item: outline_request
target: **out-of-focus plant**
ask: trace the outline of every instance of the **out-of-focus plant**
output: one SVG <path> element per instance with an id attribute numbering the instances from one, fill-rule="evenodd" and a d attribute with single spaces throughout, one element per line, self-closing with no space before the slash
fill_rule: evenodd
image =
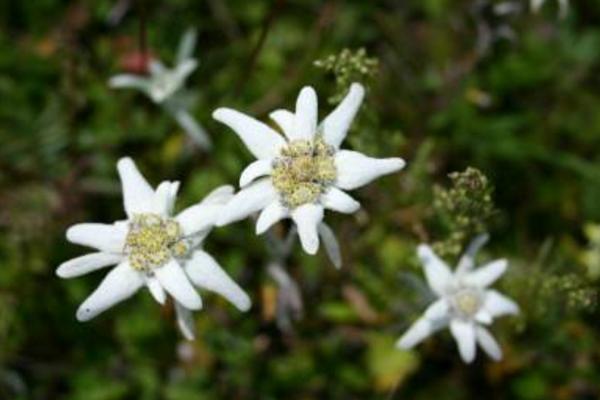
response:
<path id="1" fill-rule="evenodd" d="M 454 271 L 442 260 L 438 257 L 428 245 L 421 244 L 417 251 L 424 270 L 428 285 L 437 298 L 424 312 L 422 317 L 418 319 L 398 341 L 396 346 L 402 349 L 410 349 L 438 330 L 448 327 L 457 343 L 460 355 L 465 363 L 471 363 L 475 358 L 478 344 L 493 359 L 499 361 L 502 357 L 502 349 L 486 327 L 492 323 L 494 319 L 506 315 L 517 315 L 520 309 L 514 301 L 497 291 L 489 287 L 505 273 L 508 264 L 506 259 L 495 260 L 477 268 L 475 258 L 480 248 L 487 240 L 487 235 L 482 235 L 473 239 Z"/>
<path id="2" fill-rule="evenodd" d="M 149 77 L 135 75 L 123 74 L 111 77 L 108 84 L 113 88 L 131 88 L 139 90 L 146 95 L 155 103 L 159 105 L 174 118 L 196 144 L 205 149 L 210 149 L 211 142 L 204 128 L 194 118 L 188 110 L 192 106 L 191 95 L 185 93 L 185 82 L 189 75 L 197 68 L 198 62 L 192 56 L 196 41 L 196 33 L 195 29 L 189 29 L 182 37 L 177 54 L 176 63 L 173 68 L 167 68 L 161 61 L 154 59 L 149 60 L 148 67 Z"/>
<path id="3" fill-rule="evenodd" d="M 346 94 L 348 88 L 354 82 L 361 82 L 367 87 L 376 76 L 379 66 L 379 60 L 374 57 L 369 57 L 365 49 L 361 48 L 353 50 L 347 48 L 342 50 L 339 54 L 333 54 L 319 60 L 314 60 L 314 66 L 332 74 L 335 78 L 336 88 L 334 94 L 328 98 L 328 103 L 333 104 L 340 102 Z"/>
<path id="4" fill-rule="evenodd" d="M 559 14 L 561 18 L 565 18 L 567 14 L 569 6 L 569 0 L 557 0 L 559 8 Z M 539 12 L 542 7 L 546 1 L 547 0 L 530 0 L 530 3 L 532 11 L 536 13 Z"/>
<path id="5" fill-rule="evenodd" d="M 441 236 L 445 238 L 434 242 L 433 247 L 442 258 L 452 258 L 457 257 L 461 250 L 466 244 L 470 237 L 489 231 L 490 224 L 498 213 L 492 200 L 493 188 L 488 179 L 479 169 L 469 167 L 461 172 L 453 172 L 448 175 L 451 181 L 451 186 L 447 189 L 438 185 L 434 186 L 433 208 L 436 221 L 443 232 Z"/>
<path id="6" fill-rule="evenodd" d="M 584 224 L 584 233 L 588 242 L 587 248 L 581 253 L 581 260 L 587 269 L 587 273 L 590 279 L 597 280 L 600 278 L 600 225 L 591 223 Z"/>

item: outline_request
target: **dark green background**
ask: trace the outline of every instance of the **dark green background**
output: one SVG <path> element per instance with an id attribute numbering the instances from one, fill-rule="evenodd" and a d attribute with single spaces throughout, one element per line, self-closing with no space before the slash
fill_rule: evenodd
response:
<path id="1" fill-rule="evenodd" d="M 479 13 L 471 0 L 354 1 L 268 0 L 203 1 L 185 0 L 136 2 L 116 26 L 106 23 L 114 1 L 5 0 L 0 3 L 0 399 L 117 399 L 594 399 L 600 396 L 600 349 L 597 298 L 600 234 L 593 246 L 593 223 L 600 220 L 600 1 L 574 1 L 566 19 L 558 19 L 555 0 L 548 0 L 541 15 L 530 14 L 527 1 L 515 1 L 523 11 L 506 18 L 494 15 L 489 4 Z M 268 251 L 249 220 L 217 230 L 208 238 L 207 249 L 251 295 L 254 307 L 244 315 L 216 295 L 205 295 L 205 309 L 197 315 L 198 340 L 187 345 L 176 330 L 171 305 L 160 308 L 145 291 L 85 325 L 75 320 L 75 309 L 102 279 L 103 271 L 66 282 L 53 275 L 58 264 L 87 251 L 64 240 L 66 227 L 81 221 L 109 222 L 123 217 L 115 164 L 120 156 L 131 155 L 154 185 L 165 179 L 182 180 L 178 210 L 195 202 L 219 184 L 236 183 L 242 169 L 252 158 L 241 142 L 229 129 L 211 119 L 212 110 L 225 104 L 264 119 L 274 108 L 291 108 L 302 85 L 313 85 L 319 94 L 321 117 L 334 107 L 326 100 L 342 91 L 332 74 L 314 66 L 314 60 L 362 47 L 380 62 L 376 76 L 364 82 L 370 90 L 345 146 L 378 157 L 402 156 L 408 168 L 353 193 L 364 206 L 355 216 L 327 215 L 342 244 L 345 267 L 337 272 L 322 254 L 307 257 L 297 245 L 287 267 L 300 284 L 305 301 L 305 317 L 295 323 L 294 332 L 282 333 L 273 317 L 276 286 L 266 273 Z M 495 189 L 491 197 L 498 212 L 480 222 L 493 236 L 481 259 L 509 257 L 511 268 L 498 286 L 522 305 L 522 316 L 500 319 L 492 329 L 505 351 L 505 360 L 494 364 L 481 353 L 473 366 L 464 366 L 447 331 L 407 353 L 393 349 L 394 341 L 423 310 L 428 300 L 413 249 L 421 240 L 444 244 L 458 228 L 451 214 L 433 199 L 452 184 L 447 174 L 470 166 L 481 169 Z M 197 99 L 193 113 L 207 128 L 216 146 L 208 155 L 188 145 L 185 135 L 167 115 L 137 92 L 109 90 L 106 79 L 122 70 L 122 58 L 137 50 L 139 18 L 145 9 L 149 49 L 170 63 L 181 35 L 187 27 L 197 27 L 200 66 L 188 82 Z M 492 41 L 485 52 L 478 51 L 483 26 L 494 30 L 508 23 L 516 39 Z"/>

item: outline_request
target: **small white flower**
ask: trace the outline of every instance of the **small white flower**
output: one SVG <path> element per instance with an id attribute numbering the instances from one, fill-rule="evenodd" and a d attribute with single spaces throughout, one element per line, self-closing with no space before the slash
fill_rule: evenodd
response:
<path id="1" fill-rule="evenodd" d="M 561 18 L 562 18 L 566 17 L 568 10 L 569 5 L 569 1 L 567 0 L 558 0 L 559 8 L 559 14 Z M 531 0 L 530 3 L 532 11 L 536 13 L 539 12 L 539 11 L 545 2 L 545 0 Z"/>
<path id="2" fill-rule="evenodd" d="M 179 46 L 176 65 L 172 68 L 168 68 L 160 60 L 151 60 L 149 64 L 149 76 L 143 76 L 128 74 L 122 74 L 111 77 L 108 85 L 113 88 L 131 88 L 139 90 L 145 94 L 156 104 L 163 106 L 166 111 L 171 114 L 185 131 L 201 146 L 206 148 L 210 148 L 210 141 L 205 131 L 186 109 L 184 100 L 176 98 L 183 90 L 187 77 L 198 67 L 198 62 L 192 55 L 196 40 L 196 30 L 190 29 L 183 36 Z"/>
<path id="3" fill-rule="evenodd" d="M 234 130 L 257 160 L 249 165 L 241 174 L 240 183 L 241 189 L 226 206 L 217 222 L 217 226 L 225 225 L 245 218 L 251 214 L 260 211 L 256 226 L 256 234 L 261 234 L 281 219 L 291 217 L 296 224 L 302 246 L 307 253 L 315 255 L 319 246 L 319 238 L 323 239 L 328 255 L 338 268 L 341 264 L 339 246 L 330 228 L 323 221 L 324 209 L 353 214 L 361 205 L 344 191 L 358 188 L 385 174 L 393 173 L 403 168 L 406 163 L 400 158 L 377 159 L 368 157 L 358 152 L 339 149 L 364 97 L 364 88 L 355 82 L 341 103 L 317 126 L 317 96 L 312 87 L 304 87 L 297 98 L 295 113 L 285 110 L 274 111 L 269 115 L 283 131 L 284 137 L 267 125 L 249 116 L 228 108 L 220 108 L 213 113 L 213 117 Z"/>
<path id="4" fill-rule="evenodd" d="M 429 306 L 423 314 L 396 343 L 399 348 L 410 349 L 435 332 L 448 326 L 457 343 L 461 357 L 467 363 L 473 362 L 476 354 L 476 343 L 493 359 L 498 360 L 502 358 L 502 353 L 498 344 L 485 326 L 490 325 L 495 318 L 508 314 L 517 315 L 520 309 L 513 301 L 495 290 L 489 288 L 506 270 L 508 262 L 504 259 L 494 260 L 474 270 L 474 258 L 477 251 L 487 240 L 487 236 L 479 236 L 471 244 L 461 259 L 455 271 L 451 271 L 447 264 L 436 255 L 429 246 L 421 244 L 418 248 L 418 255 L 423 265 L 428 284 L 438 299 Z"/>
<path id="5" fill-rule="evenodd" d="M 201 244 L 211 230 L 222 207 L 233 195 L 233 188 L 229 186 L 220 187 L 207 196 L 204 201 L 190 207 L 173 217 L 173 210 L 179 183 L 164 181 L 154 190 L 140 173 L 131 158 L 123 158 L 116 165 L 121 179 L 125 209 L 128 219 L 111 224 L 85 223 L 74 225 L 67 230 L 67 238 L 70 242 L 94 248 L 99 251 L 64 262 L 56 271 L 58 277 L 67 278 L 77 277 L 108 266 L 116 265 L 106 276 L 97 289 L 81 305 L 76 314 L 78 320 L 87 321 L 116 304 L 132 296 L 145 285 L 158 303 L 165 304 L 167 292 L 175 299 L 179 325 L 186 337 L 193 338 L 191 326 L 189 319 L 189 310 L 199 310 L 202 306 L 201 298 L 192 285 L 219 293 L 244 312 L 250 307 L 250 300 L 246 294 L 221 268 L 212 257 L 201 249 Z"/>

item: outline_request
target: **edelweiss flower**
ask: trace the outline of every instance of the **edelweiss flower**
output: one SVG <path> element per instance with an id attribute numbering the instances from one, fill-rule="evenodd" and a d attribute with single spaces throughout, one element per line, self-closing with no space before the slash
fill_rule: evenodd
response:
<path id="1" fill-rule="evenodd" d="M 346 96 L 333 112 L 317 126 L 317 95 L 311 87 L 304 87 L 298 96 L 295 113 L 285 110 L 276 110 L 269 115 L 283 131 L 285 138 L 267 125 L 249 116 L 229 108 L 220 108 L 213 113 L 213 117 L 233 129 L 252 153 L 258 160 L 250 164 L 241 174 L 240 183 L 241 189 L 226 206 L 217 222 L 218 227 L 244 218 L 262 209 L 256 225 L 256 234 L 262 234 L 275 223 L 284 218 L 291 217 L 297 226 L 301 243 L 306 253 L 315 254 L 319 246 L 319 236 L 323 239 L 328 254 L 337 267 L 341 264 L 338 244 L 330 228 L 323 222 L 324 208 L 344 213 L 353 213 L 359 209 L 360 204 L 344 192 L 365 185 L 379 176 L 400 170 L 406 163 L 400 158 L 377 159 L 368 157 L 358 152 L 339 149 L 340 145 L 344 139 L 364 96 L 364 88 L 355 82 Z"/>
<path id="2" fill-rule="evenodd" d="M 491 358 L 498 360 L 502 358 L 502 352 L 497 342 L 485 327 L 493 322 L 494 318 L 509 314 L 517 314 L 519 310 L 517 305 L 511 300 L 493 289 L 488 289 L 507 269 L 507 261 L 503 259 L 493 261 L 477 269 L 473 269 L 475 254 L 487 240 L 487 236 L 480 236 L 474 240 L 465 254 L 461 259 L 454 274 L 450 269 L 427 245 L 419 245 L 418 254 L 424 267 L 427 282 L 438 298 L 425 312 L 397 342 L 397 346 L 404 349 L 412 348 L 434 332 L 448 326 L 457 343 L 461 357 L 467 363 L 473 362 L 476 354 L 476 343 L 478 343 Z"/>
<path id="3" fill-rule="evenodd" d="M 187 110 L 182 98 L 177 98 L 183 89 L 187 77 L 197 68 L 198 62 L 192 56 L 196 40 L 196 31 L 188 30 L 183 36 L 179 46 L 176 65 L 171 70 L 158 60 L 151 60 L 149 64 L 149 77 L 127 74 L 116 75 L 109 80 L 109 86 L 113 88 L 131 88 L 138 89 L 149 97 L 153 102 L 162 106 L 175 118 L 180 125 L 200 146 L 208 148 L 210 145 L 210 141 L 205 131 L 195 120 Z"/>
<path id="4" fill-rule="evenodd" d="M 562 18 L 566 17 L 568 10 L 569 4 L 568 0 L 558 0 L 559 6 L 559 14 L 561 18 Z M 546 0 L 531 0 L 531 8 L 533 12 L 539 12 L 545 1 Z"/>
<path id="5" fill-rule="evenodd" d="M 164 305 L 167 292 L 175 299 L 179 325 L 186 337 L 191 338 L 193 334 L 189 322 L 189 310 L 199 310 L 202 306 L 201 298 L 192 285 L 219 293 L 244 312 L 250 307 L 250 300 L 243 290 L 227 275 L 209 254 L 200 249 L 201 244 L 212 228 L 220 210 L 233 194 L 233 188 L 229 186 L 220 187 L 207 196 L 204 201 L 186 209 L 175 217 L 171 217 L 179 185 L 179 182 L 162 182 L 155 191 L 140 173 L 131 158 L 123 158 L 116 165 L 121 179 L 125 210 L 129 219 L 112 224 L 86 223 L 74 225 L 67 230 L 67 238 L 70 242 L 96 248 L 97 252 L 82 256 L 63 263 L 57 270 L 57 275 L 63 278 L 73 278 L 101 268 L 117 264 L 106 276 L 98 288 L 81 305 L 76 314 L 78 320 L 87 321 L 116 304 L 130 297 L 145 285 L 157 302 Z"/>

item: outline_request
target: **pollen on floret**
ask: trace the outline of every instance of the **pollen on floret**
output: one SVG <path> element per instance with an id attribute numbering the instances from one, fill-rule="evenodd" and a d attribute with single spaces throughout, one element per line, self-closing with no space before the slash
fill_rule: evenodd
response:
<path id="1" fill-rule="evenodd" d="M 189 249 L 185 240 L 182 236 L 182 231 L 179 223 L 172 219 L 164 218 L 155 214 L 146 213 L 135 215 L 130 222 L 129 231 L 126 238 L 125 250 L 128 255 L 129 262 L 132 268 L 141 271 L 149 271 L 153 269 L 165 265 L 172 257 L 184 257 L 187 253 Z"/>
<path id="2" fill-rule="evenodd" d="M 303 204 L 316 202 L 329 186 L 335 181 L 337 174 L 334 159 L 335 149 L 324 141 L 321 135 L 317 135 L 314 140 L 298 140 L 292 141 L 281 150 L 280 154 L 273 162 L 271 177 L 274 186 L 280 196 L 282 203 L 287 207 L 293 209 Z"/>
<path id="3" fill-rule="evenodd" d="M 464 317 L 473 317 L 479 310 L 482 304 L 482 298 L 481 294 L 478 290 L 474 289 L 467 288 L 458 291 L 454 295 L 452 299 L 453 306 L 456 312 L 460 315 Z"/>

